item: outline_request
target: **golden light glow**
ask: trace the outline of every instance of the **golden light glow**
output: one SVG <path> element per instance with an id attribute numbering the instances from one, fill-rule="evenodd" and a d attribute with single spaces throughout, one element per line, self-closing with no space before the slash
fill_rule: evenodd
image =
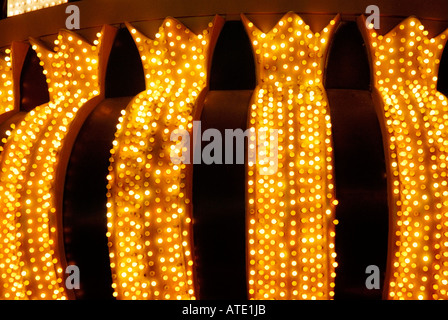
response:
<path id="1" fill-rule="evenodd" d="M 40 60 L 47 78 L 50 102 L 40 106 L 29 112 L 21 122 L 12 126 L 0 154 L 0 198 L 2 218 L 0 228 L 0 299 L 67 299 L 67 293 L 62 282 L 63 274 L 61 261 L 65 254 L 59 250 L 62 239 L 58 239 L 58 215 L 55 196 L 55 180 L 60 153 L 64 144 L 64 140 L 77 113 L 89 99 L 99 94 L 98 73 L 98 39 L 93 47 L 73 32 L 61 31 L 55 41 L 55 51 L 48 50 L 36 40 L 30 40 Z"/>
<path id="2" fill-rule="evenodd" d="M 0 52 L 0 79 L 0 115 L 7 112 L 12 111 L 14 108 L 13 82 L 12 65 L 11 49 L 7 48 Z"/>
<path id="3" fill-rule="evenodd" d="M 249 283 L 249 295 L 251 299 L 332 299 L 336 264 L 334 220 L 334 190 L 333 157 L 330 116 L 328 103 L 323 85 L 323 74 L 327 47 L 339 18 L 332 20 L 321 32 L 313 33 L 300 17 L 293 13 L 287 13 L 270 32 L 264 33 L 245 17 L 242 17 L 253 46 L 257 67 L 257 77 L 258 83 L 253 95 L 248 124 L 252 131 L 278 129 L 278 171 L 272 175 L 261 175 L 259 169 L 267 165 L 259 161 L 249 164 L 247 174 L 248 275 Z M 255 147 L 252 141 L 248 147 Z M 258 160 L 265 155 L 259 154 Z"/>
<path id="4" fill-rule="evenodd" d="M 174 165 L 169 157 L 171 152 L 178 144 L 170 141 L 170 134 L 180 129 L 191 130 L 198 97 L 207 85 L 207 73 L 211 38 L 216 20 L 200 34 L 196 35 L 174 18 L 166 18 L 153 41 L 128 24 L 128 27 L 140 52 L 146 79 L 146 90 L 136 96 L 121 114 L 112 151 L 108 189 L 108 232 L 114 296 L 120 299 L 195 299 L 195 289 L 193 273 L 192 245 L 191 180 L 191 170 L 184 164 Z"/>
<path id="5" fill-rule="evenodd" d="M 437 73 L 448 30 L 434 38 L 428 38 L 428 33 L 418 19 L 412 17 L 405 20 L 384 36 L 378 34 L 374 31 L 365 31 L 371 52 L 375 89 L 380 98 L 378 108 L 384 127 L 383 134 L 388 150 L 388 168 L 391 223 L 390 227 L 388 290 L 388 299 L 448 299 L 448 185 L 447 175 L 448 137 L 447 133 L 448 119 L 447 98 L 437 90 Z"/>
<path id="6" fill-rule="evenodd" d="M 68 0 L 25 0 L 27 1 L 21 0 L 7 0 L 8 3 L 7 8 L 7 15 L 8 17 L 17 15 L 50 7 L 62 4 L 68 2 Z"/>

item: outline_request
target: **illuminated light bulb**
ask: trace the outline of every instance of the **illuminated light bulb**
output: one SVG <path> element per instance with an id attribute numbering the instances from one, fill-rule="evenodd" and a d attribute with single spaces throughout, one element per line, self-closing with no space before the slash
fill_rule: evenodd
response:
<path id="1" fill-rule="evenodd" d="M 14 108 L 13 80 L 11 52 L 10 47 L 0 52 L 0 115 L 13 110 Z"/>
<path id="2" fill-rule="evenodd" d="M 293 13 L 287 13 L 269 33 L 263 33 L 243 15 L 242 19 L 253 46 L 257 63 L 257 86 L 253 94 L 249 123 L 251 131 L 278 129 L 278 170 L 269 176 L 264 174 L 267 164 L 262 161 L 264 154 L 259 153 L 256 161 L 248 164 L 247 178 L 248 184 L 247 216 L 248 226 L 247 235 L 248 287 L 250 299 L 332 299 L 334 294 L 335 263 L 334 235 L 334 213 L 335 199 L 331 129 L 329 108 L 323 84 L 323 73 L 328 46 L 340 17 L 336 16 L 322 32 L 313 34 L 300 17 Z M 268 55 L 264 55 L 265 48 L 270 48 Z M 264 144 L 273 148 L 268 140 Z"/>
<path id="3" fill-rule="evenodd" d="M 207 74 L 213 48 L 223 20 L 217 16 L 207 29 L 197 35 L 173 18 L 165 18 L 154 39 L 150 39 L 131 26 L 127 25 L 140 53 L 146 80 L 146 90 L 137 95 L 122 113 L 113 145 L 108 183 L 108 202 L 107 209 L 109 246 L 114 295 L 119 299 L 196 299 L 192 251 L 191 167 L 183 163 L 174 164 L 170 157 L 171 152 L 177 149 L 177 143 L 170 140 L 171 133 L 182 128 L 191 129 L 195 114 L 199 114 L 201 105 L 198 99 L 207 87 Z"/>
<path id="4" fill-rule="evenodd" d="M 389 196 L 390 210 L 388 274 L 386 276 L 386 291 L 388 299 L 448 299 L 448 259 L 444 254 L 448 237 L 448 191 L 446 182 L 447 178 L 448 135 L 444 129 L 448 125 L 447 108 L 447 98 L 437 90 L 437 74 L 441 55 L 448 36 L 448 29 L 434 38 L 429 39 L 423 26 L 418 19 L 411 17 L 403 21 L 384 36 L 361 27 L 372 57 L 372 65 L 375 103 L 380 120 L 384 124 L 383 138 L 387 146 L 388 180 L 391 192 Z M 359 19 L 360 25 L 364 24 L 364 19 Z"/>
<path id="5" fill-rule="evenodd" d="M 57 203 L 56 179 L 58 172 L 59 157 L 69 130 L 78 110 L 82 108 L 87 101 L 99 93 L 98 72 L 98 47 L 93 47 L 76 34 L 66 31 L 61 31 L 58 36 L 58 45 L 54 48 L 58 54 L 47 49 L 36 40 L 31 39 L 32 47 L 36 52 L 45 71 L 50 95 L 50 102 L 40 106 L 29 112 L 19 124 L 12 126 L 8 137 L 3 147 L 0 162 L 0 199 L 2 214 L 0 226 L 0 299 L 65 299 L 69 297 L 63 282 L 64 276 L 62 266 L 65 256 L 60 250 L 59 220 L 62 214 Z M 74 57 L 81 54 L 91 61 L 75 61 Z M 75 66 L 82 66 L 83 73 L 75 71 Z M 68 38 L 77 39 L 77 43 L 72 42 Z"/>
<path id="6" fill-rule="evenodd" d="M 17 15 L 50 7 L 62 4 L 68 2 L 68 0 L 32 0 L 34 1 L 26 0 L 28 1 L 22 0 L 8 0 L 7 13 L 8 17 Z"/>

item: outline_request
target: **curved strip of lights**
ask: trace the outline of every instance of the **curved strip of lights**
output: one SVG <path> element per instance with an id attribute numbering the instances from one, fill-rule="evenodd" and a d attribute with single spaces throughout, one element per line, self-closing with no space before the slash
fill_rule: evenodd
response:
<path id="1" fill-rule="evenodd" d="M 217 16 L 205 31 L 196 35 L 174 18 L 166 18 L 153 41 L 129 25 L 128 26 L 140 53 L 146 78 L 146 90 L 135 97 L 122 113 L 113 144 L 108 187 L 108 232 L 114 296 L 120 299 L 196 299 L 193 269 L 192 242 L 191 169 L 186 163 L 173 164 L 170 157 L 172 151 L 179 153 L 178 143 L 170 140 L 171 134 L 182 130 L 191 131 L 195 113 L 199 113 L 201 94 L 207 86 L 209 62 L 215 39 L 223 20 Z"/>
<path id="2" fill-rule="evenodd" d="M 264 141 L 270 146 L 270 151 L 257 151 L 257 161 L 249 162 L 247 173 L 248 276 L 249 282 L 249 295 L 251 299 L 330 299 L 334 296 L 335 256 L 334 206 L 336 202 L 334 194 L 333 156 L 329 107 L 323 84 L 323 74 L 327 48 L 340 17 L 334 18 L 320 33 L 313 33 L 300 17 L 293 13 L 288 13 L 267 33 L 262 32 L 243 15 L 243 20 L 252 43 L 256 61 L 258 83 L 253 95 L 249 118 L 249 127 L 252 132 L 278 130 L 278 169 L 271 172 L 264 169 L 268 164 L 262 160 L 274 147 L 271 142 Z M 250 151 L 257 147 L 253 142 L 249 144 Z"/>
<path id="3" fill-rule="evenodd" d="M 369 45 L 373 75 L 373 82 L 379 115 L 382 120 L 383 132 L 388 160 L 390 223 L 388 272 L 387 279 L 387 299 L 448 299 L 448 185 L 447 172 L 448 150 L 448 99 L 437 90 L 437 76 L 440 59 L 448 34 L 448 30 L 433 38 L 428 38 L 428 33 L 418 19 L 410 17 L 399 24 L 385 35 L 378 35 L 376 31 L 365 28 L 365 19 L 361 27 Z"/>
<path id="4" fill-rule="evenodd" d="M 0 156 L 0 193 L 1 213 L 0 236 L 0 298 L 5 299 L 64 299 L 68 297 L 63 281 L 63 261 L 65 256 L 61 249 L 61 240 L 58 233 L 59 225 L 58 212 L 59 208 L 55 190 L 61 153 L 68 133 L 79 111 L 91 99 L 100 93 L 98 61 L 102 33 L 97 33 L 98 38 L 92 46 L 76 34 L 68 31 L 61 31 L 55 41 L 55 51 L 48 50 L 36 40 L 30 40 L 43 66 L 49 88 L 50 102 L 37 107 L 26 115 L 20 123 L 13 125 Z"/>

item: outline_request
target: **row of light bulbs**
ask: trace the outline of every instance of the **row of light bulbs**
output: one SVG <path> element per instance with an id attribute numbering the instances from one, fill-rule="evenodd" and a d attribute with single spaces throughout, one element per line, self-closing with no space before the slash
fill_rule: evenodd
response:
<path id="1" fill-rule="evenodd" d="M 46 8 L 51 7 L 62 4 L 68 2 L 68 0 L 7 0 L 7 15 L 8 17 L 17 15 Z"/>
<path id="2" fill-rule="evenodd" d="M 13 80 L 12 71 L 11 48 L 5 48 L 0 53 L 0 79 L 0 115 L 13 110 L 14 108 Z"/>
<path id="3" fill-rule="evenodd" d="M 278 146 L 268 145 L 268 152 L 278 149 L 278 171 L 273 175 L 263 175 L 259 169 L 264 164 L 259 161 L 249 163 L 247 173 L 247 266 L 250 299 L 331 299 L 334 295 L 336 259 L 334 210 L 336 205 L 330 113 L 323 80 L 327 50 L 339 21 L 338 15 L 320 32 L 314 33 L 298 15 L 289 12 L 266 34 L 244 16 L 243 21 L 252 44 L 257 64 L 257 86 L 253 95 L 248 119 L 251 130 L 278 130 Z M 120 299 L 196 299 L 192 245 L 191 166 L 171 163 L 171 131 L 182 129 L 191 130 L 193 121 L 200 112 L 201 98 L 206 90 L 211 52 L 223 21 L 217 17 L 201 34 L 195 34 L 175 19 L 166 18 L 153 40 L 127 24 L 140 53 L 146 80 L 146 89 L 135 97 L 121 114 L 111 152 L 107 190 L 107 234 L 113 280 L 114 296 Z M 447 297 L 448 265 L 448 228 L 445 136 L 447 99 L 436 90 L 438 66 L 446 38 L 446 32 L 430 40 L 418 19 L 409 18 L 383 37 L 366 28 L 364 32 L 371 52 L 375 85 L 389 150 L 388 159 L 391 193 L 392 239 L 390 243 L 391 266 L 387 282 L 389 299 L 438 299 Z M 0 246 L 0 296 L 6 299 L 64 299 L 68 297 L 63 285 L 62 262 L 65 256 L 58 248 L 57 211 L 53 186 L 60 152 L 66 135 L 78 111 L 87 101 L 100 94 L 98 63 L 101 32 L 93 46 L 73 33 L 61 32 L 55 42 L 55 51 L 46 50 L 39 42 L 33 41 L 49 84 L 50 102 L 29 112 L 22 122 L 12 127 L 0 152 L 0 201 L 1 205 Z M 6 49 L 0 64 L 2 80 L 0 114 L 13 109 L 11 51 Z"/>

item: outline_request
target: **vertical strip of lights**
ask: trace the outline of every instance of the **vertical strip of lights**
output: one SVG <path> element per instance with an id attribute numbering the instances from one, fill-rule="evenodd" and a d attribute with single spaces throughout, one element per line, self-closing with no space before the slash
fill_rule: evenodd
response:
<path id="1" fill-rule="evenodd" d="M 280 19 L 274 28 L 267 33 L 262 32 L 243 15 L 242 18 L 253 46 L 257 69 L 257 85 L 255 89 L 249 114 L 249 126 L 252 131 L 278 129 L 278 171 L 271 175 L 265 175 L 259 170 L 266 165 L 259 160 L 263 155 L 258 152 L 258 160 L 249 164 L 247 171 L 247 192 L 248 266 L 249 298 L 254 299 L 331 299 L 334 294 L 334 283 L 336 263 L 334 221 L 334 207 L 337 203 L 334 196 L 333 157 L 330 116 L 328 102 L 323 84 L 323 75 L 327 49 L 340 17 L 333 19 L 320 33 L 313 33 L 299 16 L 290 12 Z M 250 148 L 256 147 L 251 143 Z"/>
<path id="2" fill-rule="evenodd" d="M 68 31 L 61 31 L 55 41 L 55 51 L 48 50 L 36 40 L 30 39 L 45 71 L 50 95 L 50 102 L 40 106 L 29 112 L 19 124 L 13 125 L 0 155 L 0 192 L 1 214 L 0 237 L 0 298 L 5 299 L 66 299 L 69 295 L 63 284 L 63 264 L 64 254 L 61 250 L 58 226 L 60 226 L 55 184 L 62 150 L 67 136 L 79 110 L 85 106 L 87 101 L 100 94 L 98 63 L 102 33 L 97 33 L 98 39 L 91 45 L 76 34 Z"/>
<path id="3" fill-rule="evenodd" d="M 0 125 L 6 120 L 11 117 L 16 113 L 19 112 L 20 106 L 20 80 L 22 68 L 29 48 L 28 44 L 24 42 L 14 42 L 8 47 L 0 50 Z M 2 138 L 2 143 L 5 141 Z"/>
<path id="4" fill-rule="evenodd" d="M 11 48 L 7 48 L 0 51 L 0 111 L 0 115 L 13 110 L 14 108 L 13 78 L 12 65 L 12 61 Z"/>
<path id="5" fill-rule="evenodd" d="M 136 96 L 122 113 L 117 126 L 116 138 L 113 143 L 108 186 L 108 232 L 114 296 L 120 299 L 195 299 L 196 295 L 194 281 L 192 244 L 191 167 L 183 163 L 175 164 L 170 159 L 171 152 L 187 152 L 179 149 L 177 143 L 170 140 L 171 133 L 181 130 L 191 131 L 194 118 L 202 104 L 201 99 L 207 88 L 209 64 L 215 40 L 222 25 L 222 19 L 217 16 L 207 29 L 197 35 L 173 18 L 166 18 L 152 41 L 130 25 L 128 27 L 140 53 L 146 79 L 146 90 Z"/>
<path id="6" fill-rule="evenodd" d="M 389 254 L 386 295 L 390 299 L 448 299 L 448 183 L 447 175 L 448 137 L 446 128 L 448 127 L 448 102 L 446 97 L 437 90 L 437 76 L 440 59 L 448 34 L 448 30 L 433 38 L 428 38 L 428 33 L 418 19 L 409 17 L 385 35 L 378 35 L 375 30 L 366 28 L 365 17 L 359 20 L 361 29 L 369 46 L 373 73 L 374 97 L 383 128 L 383 137 L 387 151 L 390 217 Z"/>

